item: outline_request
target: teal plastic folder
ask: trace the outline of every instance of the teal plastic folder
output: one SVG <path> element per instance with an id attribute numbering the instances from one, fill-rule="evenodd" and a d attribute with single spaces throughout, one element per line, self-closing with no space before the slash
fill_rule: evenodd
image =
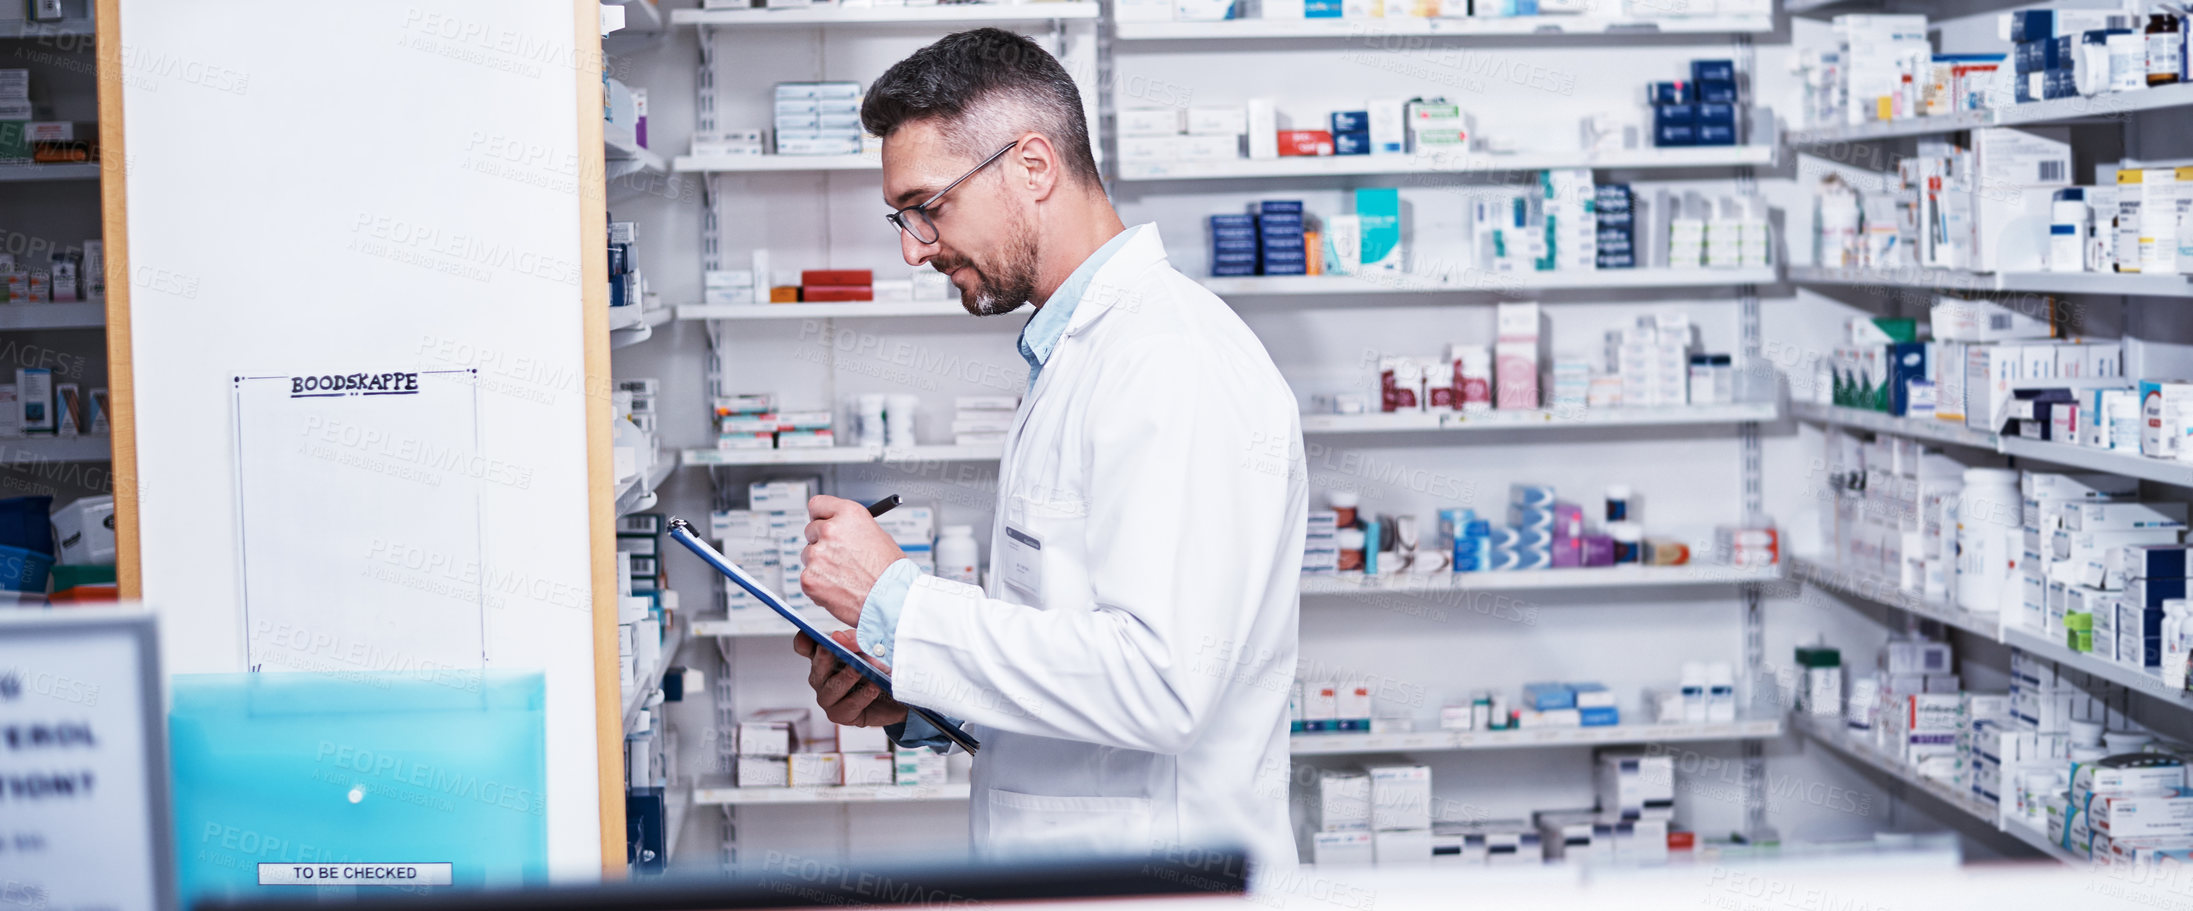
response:
<path id="1" fill-rule="evenodd" d="M 211 898 L 309 898 L 335 888 L 357 897 L 545 883 L 545 684 L 540 673 L 444 671 L 427 678 L 412 674 L 272 673 L 174 676 L 169 720 L 181 895 L 187 904 Z"/>

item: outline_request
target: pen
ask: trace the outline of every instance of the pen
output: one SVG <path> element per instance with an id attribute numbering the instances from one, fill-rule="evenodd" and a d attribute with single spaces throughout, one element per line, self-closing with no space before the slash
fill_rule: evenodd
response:
<path id="1" fill-rule="evenodd" d="M 898 494 L 892 494 L 868 506 L 868 511 L 871 517 L 879 517 L 888 512 L 900 504 L 901 500 Z"/>

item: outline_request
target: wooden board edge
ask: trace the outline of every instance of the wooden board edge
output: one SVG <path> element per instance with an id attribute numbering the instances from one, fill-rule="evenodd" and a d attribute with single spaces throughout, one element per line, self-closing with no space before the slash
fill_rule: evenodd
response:
<path id="1" fill-rule="evenodd" d="M 120 0 L 94 0 L 94 14 L 98 125 L 100 156 L 101 234 L 104 252 L 106 337 L 111 443 L 112 490 L 115 500 L 116 573 L 120 599 L 139 602 L 143 596 L 141 558 L 138 463 L 136 459 L 127 216 L 127 165 L 124 131 L 124 95 L 119 12 Z"/>
<path id="2" fill-rule="evenodd" d="M 606 176 L 601 72 L 599 66 L 575 66 L 580 180 L 577 185 L 581 239 L 583 362 L 591 581 L 600 799 L 601 851 L 604 879 L 622 877 L 626 872 L 626 835 L 623 706 L 617 630 L 618 600 L 614 527 L 616 498 L 609 390 L 613 389 L 608 322 L 608 265 L 600 247 L 607 237 Z M 575 56 L 581 63 L 602 61 L 599 0 L 575 0 Z"/>

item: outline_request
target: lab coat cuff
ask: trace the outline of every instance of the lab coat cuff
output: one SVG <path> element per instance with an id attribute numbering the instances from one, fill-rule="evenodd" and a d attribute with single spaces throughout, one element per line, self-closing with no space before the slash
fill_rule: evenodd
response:
<path id="1" fill-rule="evenodd" d="M 917 566 L 909 559 L 902 558 L 888 566 L 867 595 L 858 623 L 857 641 L 863 651 L 889 664 L 895 661 L 894 650 L 897 627 L 907 594 L 913 583 L 921 574 Z"/>
<path id="2" fill-rule="evenodd" d="M 906 704 L 919 705 L 949 716 L 967 717 L 968 711 L 977 707 L 967 692 L 964 675 L 956 671 L 953 663 L 956 651 L 950 634 L 951 618 L 963 615 L 981 604 L 985 595 L 980 587 L 931 575 L 920 575 L 907 590 L 901 604 L 893 645 L 900 652 L 891 662 L 894 695 Z"/>
<path id="3" fill-rule="evenodd" d="M 927 748 L 941 752 L 948 752 L 952 742 L 920 715 L 909 712 L 906 722 L 898 725 L 888 725 L 885 729 L 887 736 L 900 747 L 910 749 Z M 957 723 L 956 719 L 946 718 L 948 722 Z"/>

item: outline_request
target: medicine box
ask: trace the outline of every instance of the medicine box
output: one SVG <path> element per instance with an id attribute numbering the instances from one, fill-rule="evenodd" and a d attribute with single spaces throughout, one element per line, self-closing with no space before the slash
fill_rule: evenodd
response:
<path id="1" fill-rule="evenodd" d="M 1596 792 L 1599 813 L 1626 819 L 1648 818 L 1655 819 L 1672 818 L 1674 807 L 1674 765 L 1672 756 L 1646 753 L 1634 750 L 1602 751 L 1597 757 Z"/>
<path id="2" fill-rule="evenodd" d="M 2087 805 L 2093 830 L 2098 837 L 2105 835 L 2113 840 L 2164 839 L 2180 842 L 2193 838 L 2193 790 L 2173 788 L 2167 790 L 2095 797 Z"/>
<path id="3" fill-rule="evenodd" d="M 749 483 L 749 508 L 754 511 L 796 513 L 805 516 L 808 500 L 812 495 L 812 488 L 806 480 L 778 480 Z"/>
<path id="4" fill-rule="evenodd" d="M 1375 859 L 1374 839 L 1372 833 L 1365 831 L 1319 831 L 1312 835 L 1312 862 L 1318 866 L 1368 866 L 1373 864 Z"/>
<path id="5" fill-rule="evenodd" d="M 833 787 L 843 784 L 841 755 L 834 752 L 792 753 L 788 758 L 789 763 L 788 784 L 793 787 Z"/>
<path id="6" fill-rule="evenodd" d="M 2086 502 L 2067 504 L 2061 512 L 2064 529 L 2070 531 L 2124 531 L 2155 528 L 2184 528 L 2187 520 L 2187 504 L 2180 502 Z"/>
<path id="7" fill-rule="evenodd" d="M 1373 859 L 1378 866 L 1385 867 L 1430 865 L 1432 856 L 1432 832 L 1428 829 L 1378 831 L 1373 833 Z"/>
<path id="8" fill-rule="evenodd" d="M 893 786 L 896 779 L 896 761 L 894 753 L 887 751 L 847 751 L 842 753 L 842 778 L 844 786 Z"/>
<path id="9" fill-rule="evenodd" d="M 1313 804 L 1317 811 L 1311 823 L 1319 832 L 1368 831 L 1371 827 L 1371 805 L 1372 783 L 1367 773 L 1327 770 L 1320 773 L 1313 787 L 1315 791 Z"/>
<path id="10" fill-rule="evenodd" d="M 846 754 L 861 753 L 878 753 L 889 752 L 892 748 L 884 729 L 880 727 L 864 727 L 849 725 L 837 725 L 838 749 Z"/>
<path id="11" fill-rule="evenodd" d="M 55 539 L 59 549 L 58 562 L 65 565 L 114 563 L 116 556 L 114 499 L 110 494 L 81 498 L 54 512 L 51 518 Z"/>
<path id="12" fill-rule="evenodd" d="M 739 755 L 734 762 L 734 784 L 739 787 L 786 787 L 789 781 L 789 761 L 783 756 Z"/>
<path id="13" fill-rule="evenodd" d="M 1375 765 L 1367 767 L 1371 785 L 1371 827 L 1376 830 L 1429 829 L 1431 791 L 1429 766 L 1420 765 Z"/>
<path id="14" fill-rule="evenodd" d="M 790 754 L 794 745 L 793 726 L 787 722 L 759 721 L 738 722 L 735 739 L 737 754 L 744 756 L 784 756 Z"/>

